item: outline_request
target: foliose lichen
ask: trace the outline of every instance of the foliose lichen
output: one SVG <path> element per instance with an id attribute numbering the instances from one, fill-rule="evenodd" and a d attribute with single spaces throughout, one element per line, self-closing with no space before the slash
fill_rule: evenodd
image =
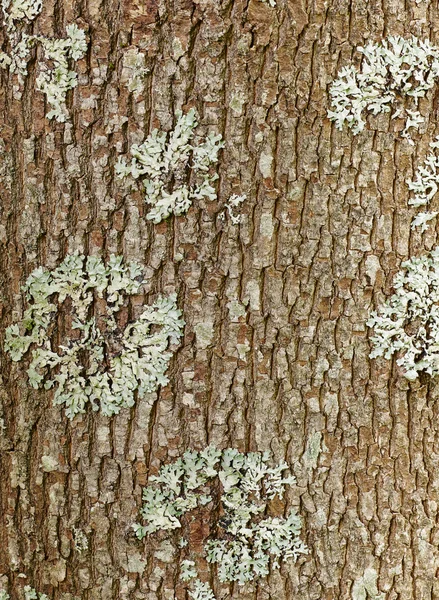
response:
<path id="1" fill-rule="evenodd" d="M 209 134 L 202 143 L 197 144 L 191 143 L 198 123 L 198 116 L 195 109 L 191 109 L 187 114 L 177 113 L 177 120 L 174 130 L 170 133 L 154 130 L 141 145 L 134 144 L 129 151 L 133 157 L 128 165 L 122 158 L 116 165 L 116 172 L 120 178 L 130 176 L 134 179 L 141 179 L 145 192 L 145 201 L 153 207 L 146 216 L 157 224 L 171 214 L 180 215 L 186 213 L 194 200 L 205 198 L 216 200 L 216 191 L 212 185 L 219 176 L 211 171 L 211 167 L 218 162 L 218 153 L 224 145 L 220 135 Z M 194 186 L 189 183 L 189 178 L 195 179 Z"/>
<path id="2" fill-rule="evenodd" d="M 80 529 L 74 527 L 72 531 L 73 533 L 73 541 L 75 550 L 80 553 L 84 552 L 88 549 L 89 545 L 87 535 Z"/>
<path id="3" fill-rule="evenodd" d="M 426 212 L 421 212 L 416 215 L 412 220 L 411 229 L 416 229 L 414 228 L 419 227 L 421 232 L 427 231 L 429 222 L 435 218 L 439 213 L 436 211 L 428 211 Z"/>
<path id="4" fill-rule="evenodd" d="M 28 0 L 1 0 L 3 16 L 3 20 L 12 50 L 11 56 L 4 52 L 0 52 L 0 68 L 9 68 L 11 73 L 18 73 L 20 80 L 27 74 L 27 63 L 32 45 L 32 37 L 23 32 L 23 26 L 34 20 L 41 13 L 42 7 L 42 0 L 35 2 Z"/>
<path id="5" fill-rule="evenodd" d="M 45 58 L 53 67 L 48 67 L 47 63 L 40 65 L 40 73 L 36 79 L 37 88 L 46 95 L 47 101 L 53 108 L 46 115 L 48 119 L 54 118 L 60 122 L 64 122 L 68 115 L 66 105 L 67 92 L 77 86 L 77 73 L 69 69 L 68 64 L 69 60 L 77 61 L 84 56 L 87 50 L 87 44 L 84 31 L 78 28 L 76 24 L 71 24 L 66 27 L 67 37 L 63 39 L 52 39 L 35 36 L 35 41 L 40 43 L 43 49 Z"/>
<path id="6" fill-rule="evenodd" d="M 439 369 L 439 246 L 427 255 L 411 259 L 401 264 L 402 270 L 396 275 L 393 285 L 395 292 L 379 310 L 372 313 L 366 324 L 374 329 L 374 335 L 371 339 L 374 348 L 370 355 L 371 358 L 382 356 L 389 360 L 394 353 L 401 353 L 396 363 L 402 367 L 404 375 L 409 380 L 415 380 L 422 371 L 432 375 L 438 375 Z"/>
<path id="7" fill-rule="evenodd" d="M 139 94 L 143 91 L 145 78 L 149 70 L 145 64 L 145 53 L 140 52 L 138 48 L 133 48 L 126 51 L 123 58 L 123 66 L 126 85 L 129 91 L 137 98 Z"/>
<path id="8" fill-rule="evenodd" d="M 190 560 L 183 560 L 180 565 L 180 579 L 186 583 L 190 582 L 191 589 L 188 590 L 189 595 L 192 600 L 216 600 L 213 592 L 208 583 L 202 582 L 199 578 L 198 572 L 194 561 Z"/>
<path id="9" fill-rule="evenodd" d="M 189 451 L 176 461 L 162 467 L 157 476 L 150 477 L 151 484 L 143 490 L 142 523 L 136 523 L 133 527 L 139 540 L 160 530 L 174 530 L 182 527 L 181 517 L 189 511 L 212 503 L 209 487 L 217 477 L 221 485 L 221 503 L 223 515 L 218 524 L 218 538 L 207 540 L 204 547 L 207 561 L 217 565 L 218 578 L 222 582 L 237 582 L 241 586 L 254 579 L 268 575 L 270 566 L 274 569 L 279 568 L 281 560 L 290 558 L 297 559 L 299 555 L 307 553 L 307 548 L 300 539 L 301 519 L 293 508 L 286 516 L 261 518 L 267 507 L 268 502 L 277 496 L 282 499 L 286 486 L 296 483 L 293 476 L 284 477 L 283 473 L 289 466 L 283 462 L 271 468 L 268 464 L 270 456 L 268 452 L 243 454 L 234 449 L 219 450 L 211 446 L 200 452 Z M 181 564 L 181 577 L 183 581 L 193 581 L 193 588 L 190 593 L 193 598 L 214 598 L 210 588 L 199 580 L 194 561 L 184 560 Z"/>
<path id="10" fill-rule="evenodd" d="M 423 165 L 417 168 L 415 180 L 406 180 L 410 191 L 414 192 L 414 196 L 409 201 L 409 205 L 416 207 L 427 206 L 437 193 L 439 184 L 439 156 L 435 153 L 439 147 L 439 136 L 434 141 L 429 144 L 433 151 L 428 154 L 424 161 Z M 411 228 L 421 227 L 421 231 L 425 231 L 428 227 L 427 223 L 439 214 L 437 211 L 420 212 L 412 221 Z"/>
<path id="11" fill-rule="evenodd" d="M 38 592 L 29 585 L 23 588 L 24 596 L 24 600 L 50 600 L 46 594 Z M 9 594 L 5 590 L 0 590 L 0 600 L 9 600 L 10 598 Z"/>
<path id="12" fill-rule="evenodd" d="M 342 129 L 345 122 L 355 135 L 365 128 L 363 113 L 379 114 L 389 112 L 395 107 L 392 118 L 404 115 L 406 120 L 402 134 L 411 144 L 409 128 L 417 129 L 424 120 L 418 109 L 419 99 L 425 96 L 427 91 L 433 88 L 439 76 L 439 50 L 427 40 L 423 41 L 415 37 L 405 39 L 399 36 L 390 36 L 381 43 L 370 43 L 366 46 L 357 48 L 364 56 L 359 71 L 353 66 L 343 67 L 329 90 L 334 110 L 328 110 L 328 117 L 334 121 L 338 129 Z M 411 101 L 410 107 L 405 107 L 400 100 L 401 96 L 408 96 Z"/>
<path id="13" fill-rule="evenodd" d="M 29 305 L 20 323 L 6 328 L 5 347 L 13 361 L 19 361 L 31 349 L 31 362 L 27 371 L 30 385 L 35 388 L 57 386 L 54 396 L 54 403 L 64 405 L 69 419 L 84 411 L 89 401 L 95 411 L 99 409 L 106 416 L 117 414 L 121 408 L 134 406 L 136 392 L 139 396 L 169 382 L 165 375 L 172 352 L 167 352 L 169 344 L 177 344 L 181 338 L 184 323 L 176 303 L 176 295 L 159 298 L 152 306 L 148 306 L 136 321 L 130 323 L 122 330 L 116 320 L 116 314 L 123 305 L 124 297 L 140 293 L 142 268 L 134 262 L 124 265 L 122 257 L 112 255 L 106 265 L 98 256 L 67 255 L 59 266 L 51 272 L 41 267 L 31 273 L 23 288 Z M 71 327 L 73 338 L 56 348 L 51 340 L 58 308 L 67 298 L 71 304 L 70 312 L 74 317 Z M 93 304 L 96 297 L 105 299 L 106 317 L 100 317 L 99 323 L 93 315 Z"/>
<path id="14" fill-rule="evenodd" d="M 6 29 L 9 34 L 13 33 L 16 29 L 16 25 L 15 21 L 20 21 L 24 20 L 29 22 L 35 19 L 42 11 L 42 0 L 2 0 L 1 4 L 4 17 L 4 21 Z"/>
<path id="15" fill-rule="evenodd" d="M 216 600 L 215 596 L 213 592 L 208 583 L 201 581 L 198 577 L 191 583 L 192 589 L 189 589 L 189 597 L 193 600 Z"/>
<path id="16" fill-rule="evenodd" d="M 24 589 L 24 600 L 49 600 L 48 596 L 46 594 L 37 592 L 37 591 L 30 586 L 26 586 L 22 589 Z"/>
<path id="17" fill-rule="evenodd" d="M 352 590 L 352 600 L 364 600 L 368 599 L 373 600 L 385 600 L 385 593 L 379 593 L 377 585 L 378 573 L 372 568 L 367 568 L 362 576 L 355 581 Z"/>
<path id="18" fill-rule="evenodd" d="M 242 215 L 237 212 L 240 206 L 246 199 L 246 195 L 244 194 L 241 195 L 233 194 L 228 200 L 225 205 L 225 210 L 220 214 L 220 218 L 224 221 L 227 213 L 233 225 L 236 225 L 240 223 L 242 219 Z"/>
<path id="19" fill-rule="evenodd" d="M 76 24 L 71 24 L 66 27 L 67 37 L 62 39 L 52 39 L 39 35 L 29 35 L 16 26 L 16 21 L 29 22 L 36 18 L 42 10 L 42 1 L 31 2 L 30 0 L 3 0 L 2 5 L 6 28 L 12 50 L 10 55 L 0 51 L 0 67 L 9 69 L 10 73 L 16 73 L 21 81 L 27 74 L 27 63 L 30 58 L 31 49 L 36 45 L 41 45 L 45 61 L 39 64 L 39 73 L 36 80 L 37 89 L 45 94 L 48 104 L 53 108 L 45 115 L 50 119 L 54 118 L 60 122 L 64 122 L 68 115 L 65 102 L 67 93 L 77 85 L 77 73 L 69 69 L 69 60 L 77 61 L 85 55 L 87 47 L 84 31 L 78 28 Z"/>

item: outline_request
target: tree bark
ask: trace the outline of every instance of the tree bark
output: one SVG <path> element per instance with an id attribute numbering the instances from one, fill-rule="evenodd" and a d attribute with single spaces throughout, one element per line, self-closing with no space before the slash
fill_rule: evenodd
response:
<path id="1" fill-rule="evenodd" d="M 218 598 L 297 600 L 353 600 L 367 568 L 377 572 L 379 592 L 388 600 L 439 599 L 439 491 L 438 387 L 433 379 L 409 384 L 391 361 L 369 359 L 370 345 L 365 323 L 371 310 L 390 293 L 392 280 L 403 259 L 434 247 L 437 232 L 411 233 L 406 179 L 412 176 L 436 130 L 437 91 L 421 104 L 428 125 L 413 147 L 397 135 L 397 124 L 386 115 L 368 119 L 368 128 L 358 136 L 336 130 L 327 117 L 329 86 L 341 66 L 358 62 L 357 46 L 390 34 L 413 35 L 438 43 L 439 13 L 435 3 L 278 1 L 276 8 L 260 1 L 87 0 L 47 2 L 33 27 L 36 33 L 63 37 L 66 25 L 75 22 L 87 31 L 88 55 L 76 64 L 80 85 L 67 98 L 71 122 L 58 123 L 45 119 L 44 96 L 35 89 L 35 60 L 18 99 L 15 78 L 1 70 L 0 253 L 1 341 L 6 327 L 19 319 L 26 304 L 20 289 L 31 271 L 41 265 L 53 269 L 67 253 L 120 254 L 145 266 L 145 293 L 133 310 L 161 293 L 177 292 L 186 323 L 184 339 L 172 362 L 170 384 L 110 419 L 90 410 L 70 423 L 60 407 L 52 406 L 52 393 L 28 388 L 25 361 L 14 363 L 1 352 L 0 581 L 15 600 L 26 583 L 57 600 L 166 599 L 186 597 L 174 574 L 179 554 L 174 537 L 152 536 L 138 542 L 132 531 L 148 476 L 189 448 L 202 449 L 207 443 L 249 451 L 271 450 L 276 460 L 287 459 L 298 481 L 287 502 L 299 508 L 309 554 L 294 564 L 288 562 L 254 587 L 216 586 Z M 119 155 L 127 155 L 132 144 L 142 142 L 154 127 L 171 130 L 178 110 L 198 109 L 201 124 L 196 133 L 221 132 L 226 144 L 219 163 L 218 201 L 195 202 L 187 214 L 155 225 L 148 221 L 142 192 L 129 192 L 115 179 L 114 166 Z M 146 54 L 145 90 L 137 97 L 128 91 L 123 66 L 126 52 L 136 47 Z M 238 227 L 218 218 L 231 193 L 247 194 Z M 80 553 L 74 547 L 74 529 L 85 533 L 90 547 Z M 246 306 L 245 315 L 234 317 L 228 304 L 236 300 Z M 206 335 L 197 334 L 197 325 L 205 325 Z M 248 343 L 248 353 L 236 347 Z"/>

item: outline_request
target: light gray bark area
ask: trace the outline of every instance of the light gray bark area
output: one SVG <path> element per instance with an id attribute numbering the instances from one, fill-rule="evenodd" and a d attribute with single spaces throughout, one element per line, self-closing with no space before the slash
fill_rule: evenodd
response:
<path id="1" fill-rule="evenodd" d="M 2 329 L 19 319 L 25 307 L 19 286 L 36 266 L 55 267 L 67 253 L 120 254 L 145 265 L 145 296 L 130 303 L 133 318 L 159 293 L 177 292 L 186 323 L 184 341 L 171 365 L 171 384 L 111 419 L 90 412 L 69 423 L 59 408 L 51 405 L 51 393 L 29 390 L 24 362 L 14 363 L 1 354 L 0 573 L 16 599 L 26 583 L 58 600 L 167 599 L 186 597 L 176 575 L 178 536 L 155 535 L 139 543 L 131 530 L 141 503 L 141 490 L 148 476 L 189 448 L 201 449 L 208 443 L 248 450 L 267 450 L 290 463 L 299 483 L 288 495 L 288 505 L 299 507 L 310 554 L 253 586 L 217 587 L 218 598 L 296 600 L 356 600 L 367 593 L 362 579 L 368 568 L 378 572 L 378 590 L 388 600 L 425 600 L 439 597 L 438 501 L 439 467 L 437 383 L 426 378 L 409 385 L 390 361 L 368 359 L 370 348 L 365 323 L 370 311 L 390 293 L 392 278 L 403 259 L 434 247 L 437 232 L 411 233 L 406 179 L 412 176 L 436 131 L 437 91 L 420 103 L 427 125 L 412 147 L 397 134 L 403 124 L 383 116 L 368 119 L 368 128 L 358 136 L 336 131 L 327 118 L 328 87 L 340 67 L 359 60 L 356 46 L 392 34 L 415 35 L 438 43 L 439 14 L 433 2 L 278 2 L 275 8 L 257 0 L 229 2 L 70 1 L 47 2 L 34 27 L 38 33 L 62 35 L 66 24 L 74 21 L 87 30 L 90 53 L 78 63 L 79 85 L 69 98 L 70 124 L 47 122 L 42 94 L 36 91 L 34 62 L 20 100 L 16 98 L 15 79 L 1 72 L 0 251 L 0 313 Z M 220 131 L 227 143 L 219 164 L 218 202 L 198 202 L 186 215 L 155 225 L 147 221 L 143 195 L 114 179 L 116 158 L 144 139 L 153 128 L 172 129 L 176 111 L 194 106 L 202 117 L 198 135 Z M 148 56 L 144 92 L 136 100 L 124 84 L 123 56 L 135 46 Z M 231 193 L 247 193 L 239 227 L 218 218 Z M 209 531 L 209 515 L 200 515 L 190 524 L 191 544 L 197 549 Z M 80 554 L 73 545 L 74 527 L 86 534 L 90 548 Z M 233 310 L 235 300 L 247 307 L 243 316 Z M 59 340 L 63 338 L 63 318 L 59 318 Z"/>

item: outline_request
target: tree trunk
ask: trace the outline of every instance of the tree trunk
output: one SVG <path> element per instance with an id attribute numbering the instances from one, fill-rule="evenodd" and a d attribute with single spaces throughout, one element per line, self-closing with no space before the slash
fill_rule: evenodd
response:
<path id="1" fill-rule="evenodd" d="M 368 314 L 390 292 L 393 276 L 403 259 L 433 247 L 436 233 L 411 233 L 406 182 L 434 134 L 438 95 L 432 93 L 421 107 L 429 126 L 413 147 L 399 138 L 388 115 L 370 119 L 362 135 L 336 131 L 326 116 L 329 86 L 341 66 L 358 61 L 357 46 L 390 34 L 412 35 L 438 42 L 439 11 L 435 3 L 317 2 L 278 0 L 276 8 L 260 1 L 87 0 L 75 3 L 46 1 L 33 31 L 63 38 L 66 24 L 75 22 L 87 32 L 88 55 L 75 65 L 80 84 L 68 96 L 69 122 L 48 121 L 43 94 L 35 88 L 36 63 L 33 59 L 19 98 L 16 77 L 2 69 L 1 107 L 0 222 L 1 331 L 21 318 L 26 303 L 20 290 L 30 272 L 41 265 L 53 270 L 67 253 L 120 254 L 145 266 L 145 301 L 176 290 L 186 323 L 184 339 L 171 363 L 170 384 L 110 419 L 90 410 L 69 422 L 61 408 L 52 404 L 53 391 L 34 390 L 28 386 L 25 361 L 13 363 L 4 351 L 1 356 L 0 582 L 14 600 L 22 597 L 22 585 L 29 585 L 55 599 L 184 599 L 186 591 L 174 576 L 179 551 L 165 535 L 136 540 L 131 526 L 138 518 L 142 488 L 151 474 L 189 448 L 202 449 L 208 444 L 248 451 L 271 450 L 276 460 L 287 459 L 298 481 L 287 502 L 297 506 L 304 522 L 302 536 L 311 551 L 296 563 L 287 562 L 255 586 L 216 586 L 218 598 L 297 600 L 341 600 L 365 598 L 399 600 L 439 598 L 438 504 L 439 500 L 438 389 L 433 380 L 408 384 L 391 361 L 369 359 Z M 176 111 L 197 108 L 201 124 L 196 133 L 221 132 L 226 144 L 219 161 L 218 200 L 195 202 L 187 214 L 155 224 L 145 219 L 147 210 L 142 193 L 128 191 L 115 179 L 114 166 L 120 155 L 127 156 L 132 143 L 141 143 L 154 127 L 168 131 L 175 125 Z M 138 96 L 127 89 L 126 53 L 137 48 L 147 56 L 144 88 Z M 239 226 L 218 217 L 232 193 L 247 194 Z M 376 596 L 362 584 L 366 572 L 378 575 Z M 75 550 L 75 530 L 87 536 L 89 549 Z M 237 300 L 247 308 L 241 316 L 234 315 L 229 304 Z"/>

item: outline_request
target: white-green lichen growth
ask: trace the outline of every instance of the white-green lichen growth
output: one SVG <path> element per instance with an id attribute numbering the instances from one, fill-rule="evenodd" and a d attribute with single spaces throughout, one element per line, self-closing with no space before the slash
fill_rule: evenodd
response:
<path id="1" fill-rule="evenodd" d="M 13 33 L 16 29 L 16 21 L 23 21 L 31 22 L 42 12 L 42 0 L 2 0 L 1 4 L 4 17 L 4 22 L 6 26 L 6 29 L 9 34 Z"/>
<path id="2" fill-rule="evenodd" d="M 126 296 L 140 294 L 142 269 L 134 262 L 124 265 L 122 257 L 112 255 L 106 265 L 98 256 L 68 255 L 59 266 L 51 272 L 41 267 L 32 272 L 23 288 L 29 305 L 20 323 L 6 328 L 5 347 L 13 361 L 19 361 L 30 350 L 31 362 L 27 371 L 30 385 L 35 388 L 55 388 L 54 403 L 64 405 L 69 418 L 84 412 L 88 402 L 107 416 L 117 414 L 121 408 L 134 406 L 136 394 L 141 396 L 169 382 L 165 374 L 172 352 L 167 351 L 170 344 L 177 344 L 181 337 L 184 324 L 176 304 L 176 295 L 160 298 L 151 306 L 147 306 L 138 319 L 130 323 L 122 330 L 116 318 Z M 52 339 L 58 309 L 67 299 L 72 306 L 68 310 L 73 317 L 71 328 L 71 338 L 57 347 Z M 99 298 L 105 299 L 106 315 L 96 318 L 93 314 L 94 301 Z"/>
<path id="3" fill-rule="evenodd" d="M 60 39 L 52 39 L 35 36 L 35 40 L 41 44 L 47 62 L 40 65 L 40 72 L 36 80 L 37 88 L 46 95 L 47 101 L 52 108 L 46 115 L 49 120 L 53 118 L 60 122 L 64 122 L 68 116 L 66 101 L 67 92 L 77 86 L 77 73 L 69 69 L 69 61 L 76 61 L 83 57 L 87 50 L 87 45 L 84 31 L 78 28 L 76 24 L 66 26 L 67 37 Z"/>
<path id="4" fill-rule="evenodd" d="M 329 91 L 332 102 L 333 110 L 328 111 L 329 118 L 334 121 L 339 130 L 346 123 L 355 135 L 363 130 L 366 122 L 364 117 L 365 113 L 376 115 L 393 111 L 392 119 L 402 115 L 405 119 L 405 126 L 402 135 L 412 143 L 408 130 L 412 128 L 417 130 L 424 120 L 418 109 L 419 101 L 435 84 L 439 75 L 439 50 L 427 40 L 423 41 L 415 37 L 405 39 L 399 36 L 392 36 L 380 43 L 370 43 L 366 46 L 357 48 L 363 56 L 360 69 L 350 66 L 342 68 Z M 410 106 L 404 106 L 400 100 L 404 96 L 409 98 Z"/>
<path id="5" fill-rule="evenodd" d="M 10 597 L 8 593 L 4 590 L 0 590 L 0 600 L 9 600 Z"/>
<path id="6" fill-rule="evenodd" d="M 133 48 L 126 51 L 123 58 L 123 76 L 129 92 L 133 93 L 134 97 L 137 98 L 144 88 L 145 78 L 149 70 L 145 64 L 145 54 L 141 52 L 136 48 Z"/>
<path id="7" fill-rule="evenodd" d="M 421 232 L 427 231 L 429 222 L 435 218 L 439 213 L 436 211 L 428 211 L 426 212 L 421 212 L 413 218 L 411 225 L 411 229 L 415 229 L 415 228 L 419 227 Z"/>
<path id="8" fill-rule="evenodd" d="M 236 225 L 240 223 L 242 219 L 242 215 L 238 212 L 241 205 L 246 199 L 246 194 L 240 195 L 233 194 L 228 200 L 225 205 L 225 209 L 220 215 L 221 220 L 225 220 L 227 214 L 232 224 Z"/>
<path id="9" fill-rule="evenodd" d="M 35 589 L 30 586 L 26 586 L 22 589 L 24 589 L 24 600 L 49 600 L 48 596 L 46 594 L 37 592 Z"/>
<path id="10" fill-rule="evenodd" d="M 379 310 L 372 313 L 366 324 L 374 329 L 374 335 L 370 338 L 374 348 L 370 355 L 371 359 L 379 356 L 390 359 L 394 353 L 399 353 L 397 364 L 402 367 L 404 375 L 409 380 L 415 380 L 422 371 L 434 376 L 439 373 L 439 247 L 425 256 L 411 259 L 401 264 L 402 270 L 396 275 L 393 285 L 395 292 Z"/>
<path id="11" fill-rule="evenodd" d="M 41 47 L 44 59 L 39 65 L 39 73 L 36 80 L 37 89 L 45 94 L 51 109 L 46 116 L 50 119 L 54 118 L 60 122 L 64 122 L 68 115 L 66 104 L 67 93 L 77 85 L 77 73 L 69 69 L 69 62 L 78 60 L 86 54 L 87 46 L 84 31 L 78 28 L 76 24 L 71 24 L 66 27 L 67 38 L 53 39 L 40 35 L 29 35 L 22 31 L 22 27 L 17 28 L 16 21 L 30 22 L 37 17 L 42 10 L 42 1 L 33 2 L 13 0 L 9 2 L 4 0 L 3 5 L 4 20 L 8 34 L 12 53 L 8 54 L 0 52 L 0 67 L 8 68 L 10 72 L 18 75 L 21 82 L 27 74 L 27 64 L 30 58 L 32 48 L 37 45 Z"/>
<path id="12" fill-rule="evenodd" d="M 227 307 L 229 312 L 230 319 L 233 321 L 238 321 L 240 317 L 245 317 L 246 313 L 246 308 L 242 303 L 237 300 L 232 300 L 227 303 Z"/>
<path id="13" fill-rule="evenodd" d="M 286 487 L 295 483 L 294 477 L 282 475 L 288 467 L 285 462 L 275 466 L 269 466 L 269 452 L 243 454 L 234 449 L 219 450 L 211 446 L 200 452 L 187 451 L 180 459 L 161 468 L 158 475 L 149 479 L 153 483 L 143 490 L 142 522 L 132 526 L 140 539 L 159 530 L 174 530 L 182 527 L 181 517 L 190 511 L 207 505 L 212 501 L 211 486 L 218 478 L 221 488 L 222 516 L 218 523 L 218 538 L 207 540 L 204 547 L 207 561 L 217 566 L 218 579 L 222 582 L 237 582 L 241 586 L 254 579 L 268 575 L 270 568 L 279 568 L 281 561 L 291 558 L 295 560 L 302 554 L 307 553 L 307 548 L 300 539 L 301 519 L 293 508 L 286 516 L 271 516 L 263 518 L 269 501 L 276 497 L 282 498 Z M 196 594 L 212 594 L 210 588 L 198 580 L 194 561 L 184 560 L 181 564 L 181 577 L 185 582 L 195 579 L 191 593 L 193 598 L 204 597 Z"/>
<path id="14" fill-rule="evenodd" d="M 209 134 L 202 143 L 193 143 L 193 139 L 198 122 L 198 115 L 194 108 L 186 114 L 177 113 L 177 120 L 174 130 L 169 133 L 155 129 L 141 145 L 132 145 L 130 152 L 133 158 L 130 163 L 120 160 L 116 166 L 117 175 L 122 178 L 128 176 L 142 181 L 145 192 L 145 201 L 153 207 L 146 216 L 156 224 L 172 214 L 179 215 L 186 213 L 194 200 L 205 198 L 212 200 L 216 199 L 216 191 L 212 185 L 219 176 L 211 172 L 212 168 L 218 161 L 218 154 L 223 145 L 220 135 Z M 190 180 L 194 180 L 192 186 Z"/>
<path id="15" fill-rule="evenodd" d="M 434 141 L 430 143 L 430 147 L 434 150 L 425 158 L 423 165 L 418 167 L 416 173 L 416 178 L 413 180 L 406 180 L 410 191 L 414 192 L 413 196 L 409 201 L 409 205 L 416 207 L 427 206 L 437 193 L 439 184 L 439 156 L 435 153 L 439 147 L 439 136 Z M 421 233 L 428 228 L 428 223 L 439 214 L 437 211 L 427 211 L 419 213 L 412 221 L 411 228 L 421 227 Z"/>
<path id="16" fill-rule="evenodd" d="M 19 75 L 20 81 L 27 74 L 27 61 L 29 60 L 30 50 L 33 44 L 32 40 L 34 36 L 30 36 L 23 31 L 23 28 L 36 18 L 41 13 L 42 7 L 42 1 L 33 2 L 30 0 L 2 0 L 2 4 L 3 20 L 9 41 L 12 50 L 10 55 L 4 52 L 0 52 L 0 67 L 9 69 L 11 73 L 15 73 Z"/>
<path id="17" fill-rule="evenodd" d="M 190 560 L 183 560 L 180 565 L 180 579 L 185 582 L 189 581 L 199 576 L 194 561 Z"/>
<path id="18" fill-rule="evenodd" d="M 43 472 L 50 472 L 55 471 L 59 469 L 59 464 L 58 459 L 49 455 L 42 455 L 40 465 Z"/>
<path id="19" fill-rule="evenodd" d="M 323 437 L 322 432 L 315 432 L 308 436 L 305 452 L 303 456 L 303 463 L 306 469 L 308 470 L 317 469 L 318 460 L 319 456 L 322 451 L 322 441 Z"/>
<path id="20" fill-rule="evenodd" d="M 180 579 L 186 583 L 190 582 L 188 591 L 189 597 L 193 600 L 216 600 L 213 592 L 209 584 L 200 580 L 194 561 L 190 560 L 182 560 L 180 567 Z"/>
<path id="21" fill-rule="evenodd" d="M 193 600 L 216 600 L 212 590 L 208 584 L 197 579 L 193 583 L 193 587 L 189 591 L 189 597 Z"/>
<path id="22" fill-rule="evenodd" d="M 84 552 L 88 549 L 89 545 L 87 537 L 83 530 L 74 527 L 72 531 L 73 535 L 73 542 L 75 550 L 80 553 Z"/>
<path id="23" fill-rule="evenodd" d="M 374 569 L 369 568 L 364 571 L 363 576 L 357 579 L 354 583 L 352 589 L 352 600 L 385 600 L 385 594 L 378 591 L 377 583 L 378 575 Z"/>

